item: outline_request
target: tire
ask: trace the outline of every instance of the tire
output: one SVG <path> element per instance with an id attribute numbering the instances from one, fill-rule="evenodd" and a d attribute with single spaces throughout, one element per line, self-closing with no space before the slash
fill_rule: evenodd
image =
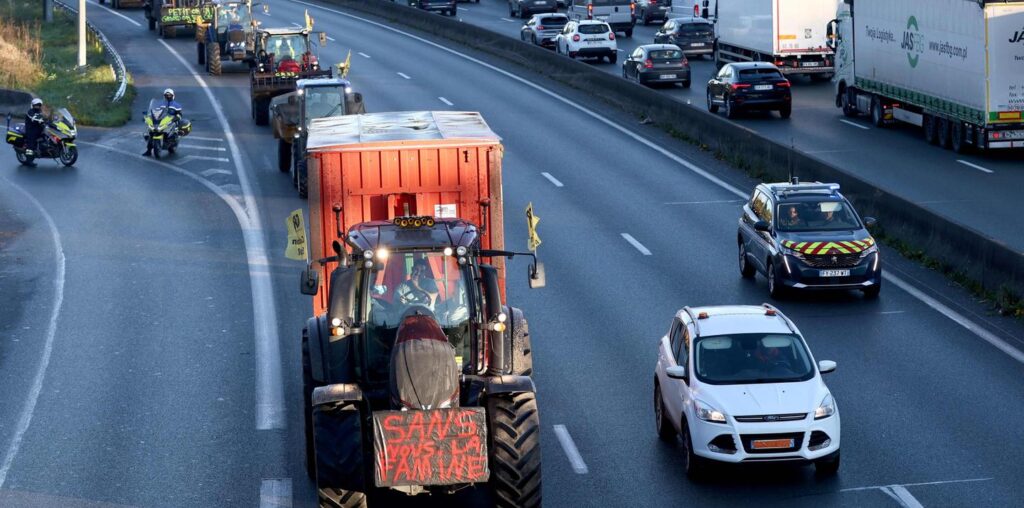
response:
<path id="1" fill-rule="evenodd" d="M 663 399 L 661 392 L 659 383 L 655 380 L 654 395 L 654 406 L 656 430 L 659 438 L 664 441 L 670 442 L 676 440 L 677 432 L 670 420 L 665 413 Z"/>
<path id="2" fill-rule="evenodd" d="M 852 117 L 856 117 L 858 112 L 851 101 L 851 94 L 848 90 L 844 89 L 840 95 L 840 105 L 842 109 L 844 116 L 852 118 Z"/>
<path id="3" fill-rule="evenodd" d="M 691 81 L 689 80 L 687 80 L 682 83 L 683 88 L 688 89 L 691 87 Z"/>
<path id="4" fill-rule="evenodd" d="M 256 99 L 253 104 L 254 108 L 255 124 L 261 126 L 265 126 L 269 124 L 269 99 Z"/>
<path id="5" fill-rule="evenodd" d="M 814 463 L 817 476 L 831 476 L 837 474 L 840 466 L 840 452 L 837 450 L 835 454 L 826 459 L 820 459 Z"/>
<path id="6" fill-rule="evenodd" d="M 536 36 L 536 34 L 532 34 L 531 37 L 531 41 L 533 45 L 539 45 Z"/>
<path id="7" fill-rule="evenodd" d="M 965 137 L 965 131 L 963 122 L 956 120 L 952 122 L 950 130 L 950 147 L 955 153 L 962 154 L 968 151 L 969 146 L 966 142 Z"/>
<path id="8" fill-rule="evenodd" d="M 296 163 L 296 186 L 299 198 L 308 199 L 308 184 L 307 161 L 303 159 Z"/>
<path id="9" fill-rule="evenodd" d="M 769 262 L 768 265 L 767 273 L 769 296 L 774 299 L 782 299 L 785 295 L 785 286 L 780 281 L 773 262 Z"/>
<path id="10" fill-rule="evenodd" d="M 632 28 L 625 30 L 625 32 L 624 33 L 626 38 L 632 38 L 633 32 L 633 28 Z"/>
<path id="11" fill-rule="evenodd" d="M 927 113 L 923 115 L 922 124 L 922 128 L 925 141 L 930 144 L 934 145 L 938 143 L 936 119 L 931 115 Z"/>
<path id="12" fill-rule="evenodd" d="M 352 403 L 336 410 L 343 412 L 352 412 L 343 417 L 342 421 L 348 427 L 334 428 L 338 431 L 329 442 L 329 446 L 315 449 L 315 453 L 321 454 L 324 462 L 330 464 L 350 464 L 341 471 L 334 471 L 338 473 L 352 473 L 353 463 L 362 462 L 362 437 L 358 426 L 360 418 L 359 409 Z M 321 487 L 317 485 L 318 502 L 320 507 L 340 508 L 365 508 L 367 504 L 366 495 L 362 492 L 331 487 Z M 353 474 L 362 474 L 359 472 Z"/>
<path id="13" fill-rule="evenodd" d="M 792 111 L 792 107 L 793 106 L 789 105 L 787 106 L 783 106 L 785 107 L 779 109 L 778 112 L 781 118 L 785 119 L 789 119 L 791 117 Z"/>
<path id="14" fill-rule="evenodd" d="M 610 64 L 616 64 L 617 62 L 617 53 L 614 53 L 610 55 L 607 55 L 607 58 Z"/>
<path id="15" fill-rule="evenodd" d="M 27 155 L 23 152 L 15 151 L 16 158 L 20 164 L 25 165 L 30 165 L 33 161 L 35 157 Z"/>
<path id="16" fill-rule="evenodd" d="M 155 31 L 156 27 L 156 20 L 152 18 L 148 18 L 148 29 L 151 31 Z"/>
<path id="17" fill-rule="evenodd" d="M 197 64 L 200 66 L 205 66 L 206 52 L 206 47 L 204 43 L 197 42 Z"/>
<path id="18" fill-rule="evenodd" d="M 864 295 L 865 299 L 876 299 L 879 297 L 881 288 L 881 283 L 874 285 L 864 289 L 862 291 Z"/>
<path id="19" fill-rule="evenodd" d="M 301 347 L 303 404 L 305 446 L 306 468 L 306 472 L 310 479 L 315 481 L 316 477 L 316 463 L 313 437 L 312 406 L 312 392 L 315 387 L 311 374 L 311 365 L 308 348 L 308 328 L 303 328 Z"/>
<path id="20" fill-rule="evenodd" d="M 681 426 L 682 431 L 681 435 L 684 448 L 683 456 L 685 461 L 684 468 L 686 475 L 690 478 L 696 480 L 702 478 L 704 472 L 706 468 L 706 461 L 701 457 L 697 455 L 693 452 L 692 439 L 685 419 Z"/>
<path id="21" fill-rule="evenodd" d="M 279 139 L 278 144 L 278 168 L 280 172 L 287 172 L 290 170 L 292 159 L 292 151 L 291 144 L 286 142 L 284 139 Z"/>
<path id="22" fill-rule="evenodd" d="M 749 257 L 745 249 L 745 245 L 740 241 L 738 244 L 738 262 L 740 273 L 743 278 L 749 279 L 754 277 L 756 273 L 756 269 L 749 261 Z"/>
<path id="23" fill-rule="evenodd" d="M 209 74 L 213 76 L 219 76 L 222 72 L 222 64 L 220 52 L 220 45 L 217 43 L 213 43 L 209 44 L 205 44 L 207 53 L 206 59 L 207 61 L 207 69 Z"/>
<path id="24" fill-rule="evenodd" d="M 169 146 L 167 149 L 167 151 L 169 155 L 173 155 L 176 151 L 176 147 L 174 146 Z"/>
<path id="25" fill-rule="evenodd" d="M 940 118 L 937 123 L 937 137 L 938 145 L 944 148 L 949 148 L 951 139 L 951 129 L 950 122 L 944 118 Z"/>
<path id="26" fill-rule="evenodd" d="M 534 373 L 532 366 L 532 349 L 528 322 L 525 318 L 523 313 L 520 309 L 512 307 L 508 309 L 507 313 L 511 322 L 511 349 L 512 367 L 511 372 L 513 375 L 530 376 Z"/>
<path id="27" fill-rule="evenodd" d="M 650 22 L 650 21 L 647 17 L 645 12 L 642 11 L 640 15 L 641 17 L 641 22 L 644 26 L 648 26 Z"/>
<path id="28" fill-rule="evenodd" d="M 495 506 L 506 508 L 541 507 L 541 458 L 539 413 L 533 392 L 492 396 L 487 398 L 487 414 L 489 426 L 491 486 Z"/>
<path id="29" fill-rule="evenodd" d="M 724 110 L 726 118 L 731 119 L 735 119 L 737 116 L 737 112 L 732 104 L 730 97 L 725 97 L 723 101 L 724 103 Z"/>
<path id="30" fill-rule="evenodd" d="M 169 27 L 161 27 L 161 34 L 162 38 L 167 39 L 171 39 L 177 37 L 177 26 L 173 26 Z"/>
<path id="31" fill-rule="evenodd" d="M 323 508 L 367 508 L 367 502 L 365 494 L 360 492 L 342 490 L 340 489 L 318 489 L 319 506 Z"/>
<path id="32" fill-rule="evenodd" d="M 708 88 L 706 96 L 707 104 L 707 108 L 709 112 L 714 114 L 719 111 L 719 106 L 713 103 L 713 102 L 710 90 Z"/>
<path id="33" fill-rule="evenodd" d="M 871 121 L 874 126 L 879 128 L 884 127 L 884 113 L 881 100 L 877 95 L 873 95 L 871 102 Z"/>

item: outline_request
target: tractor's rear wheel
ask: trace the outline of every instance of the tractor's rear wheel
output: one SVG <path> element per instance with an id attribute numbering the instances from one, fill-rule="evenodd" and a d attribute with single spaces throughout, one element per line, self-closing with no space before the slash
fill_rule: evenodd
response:
<path id="1" fill-rule="evenodd" d="M 177 26 L 163 27 L 162 25 L 161 30 L 161 36 L 165 39 L 169 39 L 177 37 Z"/>
<path id="2" fill-rule="evenodd" d="M 316 463 L 313 436 L 312 407 L 312 394 L 314 387 L 314 381 L 311 374 L 311 365 L 308 347 L 308 328 L 304 328 L 302 332 L 301 352 L 303 391 L 303 401 L 304 427 L 306 458 L 306 470 L 310 479 L 315 481 L 316 477 Z"/>
<path id="3" fill-rule="evenodd" d="M 335 489 L 318 489 L 319 506 L 322 508 L 367 508 L 366 495 L 360 492 Z"/>
<path id="4" fill-rule="evenodd" d="M 283 139 L 279 139 L 278 144 L 278 168 L 280 172 L 288 172 L 290 168 L 292 151 L 291 144 L 287 142 Z"/>
<path id="5" fill-rule="evenodd" d="M 296 172 L 296 185 L 299 197 L 306 200 L 308 196 L 308 177 L 307 162 L 304 158 L 296 162 L 295 170 Z"/>
<path id="6" fill-rule="evenodd" d="M 221 75 L 222 71 L 222 63 L 220 57 L 220 47 L 218 43 L 214 42 L 214 43 L 205 44 L 206 48 L 206 52 L 207 66 L 209 74 L 215 76 Z"/>
<path id="7" fill-rule="evenodd" d="M 362 439 L 359 422 L 360 416 L 359 410 L 355 405 L 349 404 L 344 407 L 333 410 L 341 412 L 333 418 L 337 420 L 331 427 L 333 439 L 320 441 L 322 445 L 329 444 L 315 450 L 321 457 L 322 463 L 332 465 L 336 468 L 327 472 L 333 478 L 338 475 L 345 476 L 361 474 Z M 321 487 L 318 482 L 317 489 L 320 508 L 363 508 L 367 506 L 366 496 L 363 492 L 332 487 Z"/>
<path id="8" fill-rule="evenodd" d="M 541 506 L 541 460 L 539 415 L 535 396 L 532 392 L 515 394 L 490 396 L 487 401 L 490 441 L 490 482 L 496 506 L 505 508 L 536 507 Z"/>

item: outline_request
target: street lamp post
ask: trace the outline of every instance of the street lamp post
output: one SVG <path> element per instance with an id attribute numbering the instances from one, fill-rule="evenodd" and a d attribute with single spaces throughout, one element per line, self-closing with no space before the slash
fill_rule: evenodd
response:
<path id="1" fill-rule="evenodd" d="M 78 32 L 78 67 L 83 69 L 86 65 L 86 0 L 79 0 Z"/>

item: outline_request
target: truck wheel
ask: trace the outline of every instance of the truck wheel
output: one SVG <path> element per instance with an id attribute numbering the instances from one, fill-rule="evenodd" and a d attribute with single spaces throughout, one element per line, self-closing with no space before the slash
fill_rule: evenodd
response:
<path id="1" fill-rule="evenodd" d="M 208 71 L 209 74 L 215 76 L 221 75 L 222 71 L 222 64 L 220 56 L 220 45 L 215 42 L 210 44 L 205 44 L 206 50 L 206 56 Z"/>
<path id="2" fill-rule="evenodd" d="M 511 351 L 512 365 L 511 371 L 512 375 L 532 376 L 533 372 L 532 365 L 532 349 L 528 322 L 525 318 L 523 313 L 520 309 L 512 307 L 507 309 L 511 323 L 510 322 L 511 334 Z"/>
<path id="3" fill-rule="evenodd" d="M 847 89 L 843 89 L 840 93 L 840 104 L 844 116 L 851 118 L 857 116 L 857 110 L 853 103 L 853 93 Z"/>
<path id="4" fill-rule="evenodd" d="M 922 128 L 925 141 L 931 145 L 937 144 L 937 129 L 935 117 L 929 114 L 925 113 L 922 119 Z"/>
<path id="5" fill-rule="evenodd" d="M 286 142 L 284 139 L 279 139 L 278 146 L 278 168 L 280 172 L 287 172 L 290 170 L 291 162 L 291 144 Z"/>
<path id="6" fill-rule="evenodd" d="M 255 124 L 261 126 L 265 126 L 269 124 L 269 99 L 262 99 L 262 98 L 254 101 Z"/>
<path id="7" fill-rule="evenodd" d="M 877 127 L 884 127 L 884 113 L 881 99 L 877 95 L 873 95 L 871 101 L 871 120 L 873 125 Z"/>
<path id="8" fill-rule="evenodd" d="M 307 163 L 305 159 L 303 159 L 296 163 L 296 187 L 300 198 L 305 199 L 308 197 L 308 182 Z"/>
<path id="9" fill-rule="evenodd" d="M 489 421 L 491 486 L 496 506 L 505 508 L 522 507 L 539 507 L 541 503 L 541 460 L 539 415 L 534 393 L 519 393 L 489 397 L 487 401 L 487 416 Z"/>
<path id="10" fill-rule="evenodd" d="M 951 135 L 950 122 L 944 118 L 939 118 L 937 124 L 937 135 L 938 145 L 944 148 L 949 148 Z"/>
<path id="11" fill-rule="evenodd" d="M 197 42 L 197 64 L 201 66 L 205 66 L 206 51 L 206 47 L 204 43 Z"/>
<path id="12" fill-rule="evenodd" d="M 966 142 L 965 137 L 965 131 L 963 122 L 956 120 L 952 122 L 950 133 L 950 142 L 952 150 L 956 153 L 965 153 L 968 149 L 969 146 Z"/>

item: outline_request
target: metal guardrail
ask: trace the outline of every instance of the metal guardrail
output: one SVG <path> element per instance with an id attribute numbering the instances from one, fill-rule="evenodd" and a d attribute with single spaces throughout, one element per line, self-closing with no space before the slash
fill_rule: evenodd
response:
<path id="1" fill-rule="evenodd" d="M 126 91 L 128 80 L 126 69 L 123 60 L 120 55 L 101 31 L 94 25 L 90 21 L 86 20 L 87 29 L 89 34 L 100 43 L 104 50 L 113 62 L 111 64 L 114 70 L 116 80 L 118 81 L 118 88 L 111 98 L 112 102 L 119 102 L 124 96 Z M 77 16 L 78 12 L 77 9 L 59 0 L 54 0 L 54 6 L 62 9 Z"/>

